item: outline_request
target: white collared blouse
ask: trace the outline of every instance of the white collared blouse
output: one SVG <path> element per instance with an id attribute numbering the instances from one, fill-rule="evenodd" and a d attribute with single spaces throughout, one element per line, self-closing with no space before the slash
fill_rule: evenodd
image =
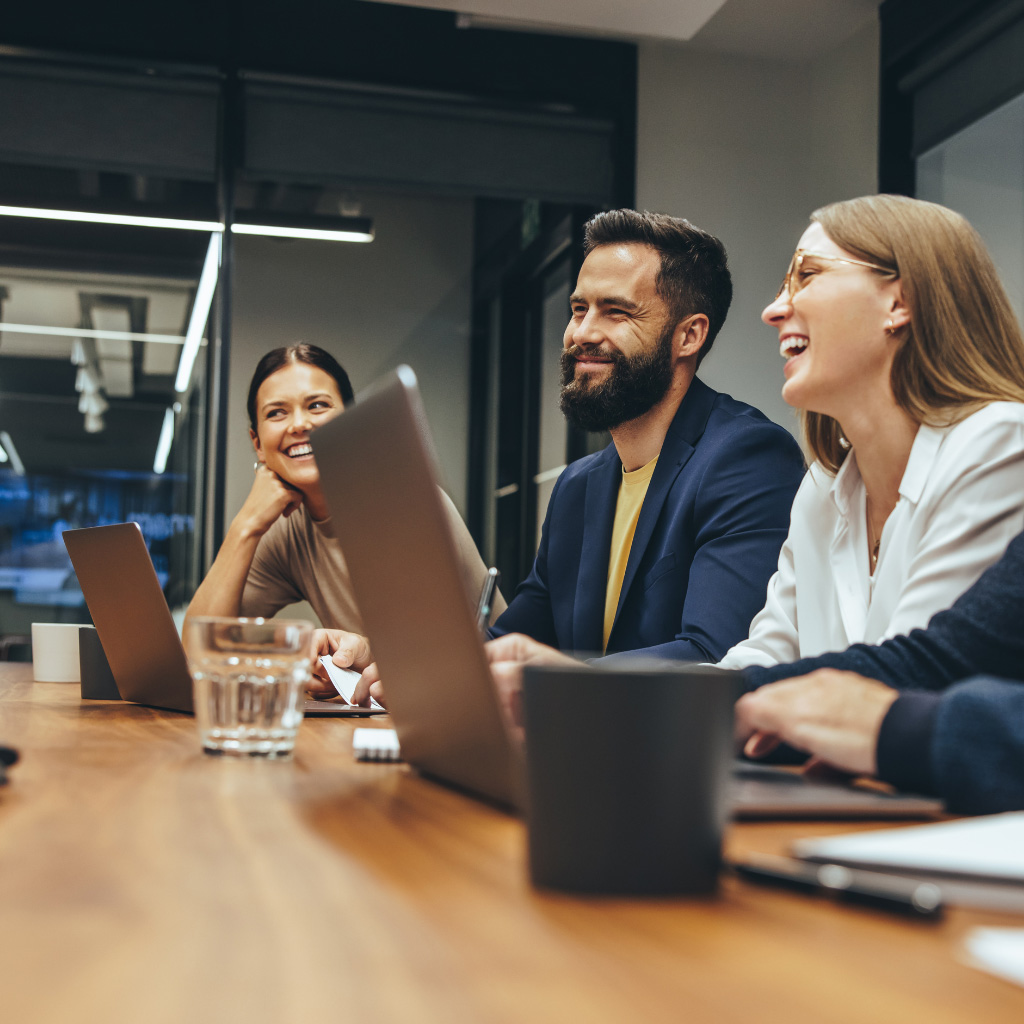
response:
<path id="1" fill-rule="evenodd" d="M 718 664 L 726 668 L 781 664 L 862 643 L 872 644 L 926 625 L 933 614 L 950 606 L 1004 551 L 1010 541 L 1024 529 L 1024 404 L 995 401 L 951 427 L 919 427 L 900 486 L 898 502 L 883 529 L 874 577 L 869 573 L 865 488 L 852 451 L 834 478 L 817 463 L 811 466 L 794 500 L 789 533 L 781 551 L 778 570 L 769 581 L 765 606 L 752 621 L 748 639 L 732 647 Z"/>

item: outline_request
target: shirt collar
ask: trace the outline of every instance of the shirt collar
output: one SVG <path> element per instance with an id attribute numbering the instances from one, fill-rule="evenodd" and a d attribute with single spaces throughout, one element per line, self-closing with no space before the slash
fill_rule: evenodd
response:
<path id="1" fill-rule="evenodd" d="M 918 503 L 938 453 L 944 434 L 944 429 L 921 425 L 917 431 L 899 488 L 900 496 L 910 502 Z M 830 490 L 833 501 L 841 514 L 848 517 L 854 500 L 862 483 L 854 451 L 851 451 L 834 478 Z"/>
<path id="2" fill-rule="evenodd" d="M 833 479 L 830 489 L 830 495 L 836 507 L 841 515 L 848 518 L 850 514 L 851 503 L 855 500 L 858 488 L 862 486 L 862 482 L 857 463 L 855 452 L 850 451 Z"/>
<path id="3" fill-rule="evenodd" d="M 947 429 L 921 425 L 918 429 L 900 486 L 899 491 L 902 498 L 914 503 L 919 501 L 939 451 Z"/>

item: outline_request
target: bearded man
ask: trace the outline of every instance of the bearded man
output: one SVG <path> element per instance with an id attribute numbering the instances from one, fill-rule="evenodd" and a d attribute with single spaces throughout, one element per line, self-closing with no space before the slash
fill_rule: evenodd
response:
<path id="1" fill-rule="evenodd" d="M 561 409 L 568 419 L 589 431 L 609 431 L 613 441 L 606 449 L 567 466 L 553 488 L 533 569 L 491 632 L 494 637 L 518 632 L 563 651 L 608 655 L 639 650 L 657 657 L 714 662 L 747 634 L 751 619 L 761 607 L 789 525 L 790 507 L 805 467 L 793 436 L 752 407 L 709 388 L 694 376 L 723 324 L 733 293 L 723 243 L 683 219 L 625 209 L 598 214 L 586 226 L 584 262 L 571 300 L 571 317 L 563 341 Z"/>

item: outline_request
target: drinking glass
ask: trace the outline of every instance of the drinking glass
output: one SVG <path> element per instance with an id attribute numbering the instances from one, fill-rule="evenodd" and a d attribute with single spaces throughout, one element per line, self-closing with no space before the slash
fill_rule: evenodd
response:
<path id="1" fill-rule="evenodd" d="M 193 679 L 195 713 L 203 751 L 212 754 L 279 758 L 291 756 L 302 715 L 303 690 L 312 673 L 312 624 L 302 621 L 197 616 L 186 621 L 185 644 Z"/>

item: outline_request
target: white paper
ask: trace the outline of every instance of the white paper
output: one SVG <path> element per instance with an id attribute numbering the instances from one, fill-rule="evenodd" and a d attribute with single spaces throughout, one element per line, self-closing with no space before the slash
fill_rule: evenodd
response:
<path id="1" fill-rule="evenodd" d="M 803 840 L 794 844 L 793 851 L 799 857 L 898 870 L 934 872 L 1024 883 L 1024 811 L 1004 814 L 815 840 Z"/>
<path id="2" fill-rule="evenodd" d="M 965 938 L 964 945 L 967 955 L 966 960 L 970 965 L 1024 987 L 1024 928 L 973 928 Z"/>
<path id="3" fill-rule="evenodd" d="M 360 672 L 340 667 L 335 664 L 330 655 L 323 655 L 319 660 L 326 670 L 331 681 L 338 693 L 347 703 L 351 704 L 355 687 L 361 676 Z M 384 710 L 383 706 L 371 697 L 370 706 L 377 709 Z"/>

